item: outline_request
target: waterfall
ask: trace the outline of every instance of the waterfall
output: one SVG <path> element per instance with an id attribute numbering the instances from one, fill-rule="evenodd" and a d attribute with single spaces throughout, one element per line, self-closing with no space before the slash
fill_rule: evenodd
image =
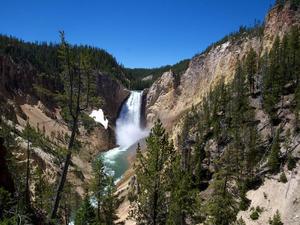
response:
<path id="1" fill-rule="evenodd" d="M 140 140 L 148 135 L 148 131 L 141 128 L 141 114 L 142 96 L 142 92 L 132 91 L 129 97 L 122 107 L 118 118 L 116 122 L 116 131 L 115 129 L 116 137 L 116 142 L 118 147 L 112 149 L 102 154 L 103 159 L 105 164 L 108 169 L 112 174 L 116 180 L 120 179 L 124 173 L 128 168 L 129 164 L 128 162 L 128 158 L 130 151 L 130 147 Z"/>

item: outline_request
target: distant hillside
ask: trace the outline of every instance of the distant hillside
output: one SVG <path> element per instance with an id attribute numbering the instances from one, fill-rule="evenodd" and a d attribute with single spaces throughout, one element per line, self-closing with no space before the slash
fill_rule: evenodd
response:
<path id="1" fill-rule="evenodd" d="M 156 68 L 133 68 L 135 69 L 126 68 L 127 77 L 131 80 L 132 89 L 142 89 L 150 87 L 154 81 L 158 79 L 164 72 L 171 70 L 173 71 L 173 73 L 179 76 L 187 70 L 190 61 L 189 59 L 185 59 L 173 65 L 168 65 Z"/>
<path id="2" fill-rule="evenodd" d="M 60 70 L 58 59 L 58 54 L 59 46 L 58 44 L 43 42 L 26 42 L 12 36 L 0 35 L 0 55 L 7 55 L 11 56 L 14 61 L 18 63 L 23 62 L 29 62 L 39 71 L 47 74 L 51 74 L 58 73 Z M 86 45 L 73 45 L 71 50 L 79 55 L 84 51 L 88 51 L 91 56 L 91 65 L 94 70 L 98 70 L 104 73 L 108 74 L 112 77 L 122 82 L 126 86 L 128 86 L 129 82 L 126 76 L 126 72 L 124 68 L 117 61 L 113 56 L 104 50 L 99 48 L 93 47 Z"/>
<path id="3" fill-rule="evenodd" d="M 93 70 L 98 70 L 109 75 L 114 79 L 118 80 L 125 86 L 130 89 L 134 89 L 141 90 L 150 87 L 153 82 L 165 72 L 171 69 L 174 73 L 180 75 L 187 69 L 189 63 L 189 59 L 183 60 L 173 65 L 168 65 L 155 68 L 125 68 L 117 62 L 116 58 L 106 51 L 105 50 L 87 45 L 73 45 L 71 50 L 79 54 L 86 50 L 90 52 L 91 56 L 91 62 Z M 50 75 L 58 74 L 60 72 L 60 68 L 58 58 L 59 45 L 54 43 L 40 42 L 26 42 L 15 37 L 0 34 L 0 55 L 5 56 L 11 56 L 16 63 L 28 62 L 34 66 L 40 73 L 44 73 Z M 151 75 L 151 79 L 142 79 Z"/>

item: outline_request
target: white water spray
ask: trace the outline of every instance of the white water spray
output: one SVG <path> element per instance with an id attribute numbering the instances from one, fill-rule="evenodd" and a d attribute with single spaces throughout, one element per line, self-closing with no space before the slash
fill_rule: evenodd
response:
<path id="1" fill-rule="evenodd" d="M 141 122 L 141 112 L 142 96 L 142 92 L 132 91 L 129 97 L 126 102 L 122 107 L 121 111 L 118 118 L 116 122 L 116 140 L 118 147 L 112 149 L 107 152 L 103 153 L 104 162 L 108 168 L 113 174 L 116 179 L 120 179 L 123 174 L 128 168 L 128 151 L 129 147 L 148 135 L 149 132 L 146 130 L 141 128 L 140 124 Z"/>

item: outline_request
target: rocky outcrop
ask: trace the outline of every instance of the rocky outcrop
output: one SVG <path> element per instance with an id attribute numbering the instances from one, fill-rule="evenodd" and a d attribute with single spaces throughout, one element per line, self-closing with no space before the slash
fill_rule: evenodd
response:
<path id="1" fill-rule="evenodd" d="M 290 5 L 286 4 L 284 8 L 280 6 L 275 7 L 271 9 L 266 18 L 266 21 L 264 33 L 263 44 L 264 48 L 263 51 L 269 50 L 271 48 L 272 44 L 277 34 L 280 38 L 281 37 L 293 26 L 299 26 L 300 24 L 300 19 L 299 8 L 298 11 L 290 10 Z"/>
<path id="2" fill-rule="evenodd" d="M 260 39 L 255 37 L 253 38 L 246 38 L 239 43 L 232 42 L 228 41 L 214 48 L 208 52 L 194 57 L 190 62 L 189 66 L 185 73 L 180 77 L 180 84 L 178 87 L 174 87 L 174 77 L 172 71 L 164 73 L 161 78 L 154 83 L 150 89 L 147 98 L 147 120 L 150 126 L 156 118 L 160 118 L 168 130 L 170 129 L 184 111 L 196 104 L 200 103 L 202 99 L 214 85 L 219 80 L 223 78 L 227 81 L 231 80 L 233 76 L 237 60 L 244 57 L 251 47 L 257 51 L 258 51 L 261 45 Z"/>
<path id="3" fill-rule="evenodd" d="M 176 97 L 174 85 L 174 75 L 172 71 L 168 71 L 163 73 L 160 79 L 157 80 L 150 88 L 147 94 L 146 103 L 146 117 L 149 127 L 149 123 L 152 124 L 157 117 L 167 126 L 173 119 L 172 115 L 173 115 L 171 110 L 175 108 L 176 101 Z"/>
<path id="4" fill-rule="evenodd" d="M 217 81 L 224 78 L 225 82 L 230 81 L 233 77 L 237 61 L 245 56 L 251 47 L 259 54 L 263 54 L 263 51 L 268 50 L 272 44 L 277 34 L 281 36 L 294 25 L 300 24 L 299 13 L 290 9 L 288 4 L 284 8 L 274 7 L 269 13 L 266 18 L 266 22 L 263 36 L 249 36 L 241 35 L 239 39 L 234 39 L 213 47 L 208 51 L 196 56 L 191 59 L 188 69 L 181 75 L 178 87 L 174 85 L 174 77 L 171 71 L 165 72 L 151 87 L 148 92 L 146 110 L 148 126 L 152 125 L 154 120 L 158 118 L 162 121 L 166 128 L 174 132 L 174 127 L 183 113 L 194 105 L 199 104 L 205 95 L 213 88 Z"/>
<path id="5" fill-rule="evenodd" d="M 146 116 L 146 111 L 147 97 L 148 89 L 144 89 L 142 95 L 141 113 L 141 126 L 142 128 L 146 128 L 147 123 Z"/>
<path id="6" fill-rule="evenodd" d="M 65 135 L 70 135 L 70 131 L 67 125 L 63 120 L 60 107 L 56 100 L 54 93 L 61 92 L 63 87 L 52 84 L 50 79 L 48 83 L 39 75 L 39 71 L 28 62 L 24 61 L 15 63 L 9 55 L 0 55 L 0 102 L 2 106 L 0 110 L 0 114 L 9 120 L 16 122 L 23 129 L 27 122 L 37 130 L 43 131 L 43 134 L 53 143 L 62 147 L 66 147 L 64 140 Z M 84 184 L 89 182 L 92 172 L 91 163 L 99 153 L 115 147 L 114 125 L 122 104 L 127 99 L 129 92 L 118 80 L 107 74 L 102 73 L 99 71 L 94 71 L 95 79 L 93 83 L 96 88 L 96 96 L 103 101 L 101 107 L 109 121 L 109 127 L 106 129 L 100 125 L 96 126 L 92 131 L 88 132 L 80 125 L 78 137 L 82 144 L 84 150 L 73 155 L 72 160 L 72 164 L 68 178 L 69 182 L 73 184 L 76 190 L 80 195 L 84 196 Z M 54 182 L 55 178 L 61 167 L 57 164 L 57 155 L 41 147 L 35 150 L 32 155 L 33 163 L 41 168 L 47 176 L 49 181 Z M 37 93 L 35 87 L 35 83 L 45 89 L 49 96 L 45 98 L 41 98 Z M 0 186 L 4 182 L 10 182 L 5 173 L 1 173 L 0 182 Z M 1 163 L 3 150 L 0 148 L 0 166 L 7 164 Z M 21 147 L 20 153 L 23 154 L 26 147 Z"/>
<path id="7" fill-rule="evenodd" d="M 102 107 L 106 115 L 108 115 L 109 119 L 113 121 L 117 119 L 120 107 L 127 98 L 128 97 L 130 92 L 118 81 L 114 79 L 113 79 L 108 75 L 98 72 L 96 78 L 96 92 L 99 97 L 103 99 L 103 107 Z"/>

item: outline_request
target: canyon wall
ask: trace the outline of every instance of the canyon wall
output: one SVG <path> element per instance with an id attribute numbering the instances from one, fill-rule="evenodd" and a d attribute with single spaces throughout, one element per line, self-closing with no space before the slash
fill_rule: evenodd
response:
<path id="1" fill-rule="evenodd" d="M 260 55 L 269 50 L 277 34 L 281 37 L 294 25 L 299 25 L 300 20 L 298 13 L 290 9 L 288 4 L 283 8 L 277 6 L 272 9 L 266 17 L 264 29 L 262 35 L 250 35 L 241 33 L 238 39 L 234 37 L 220 44 L 213 46 L 209 50 L 195 56 L 191 60 L 188 69 L 181 75 L 179 85 L 175 85 L 175 77 L 172 71 L 165 72 L 149 89 L 146 102 L 146 113 L 148 126 L 151 127 L 154 121 L 159 118 L 168 130 L 177 133 L 174 127 L 178 122 L 185 111 L 189 109 L 194 105 L 199 104 L 205 95 L 213 88 L 217 81 L 224 78 L 225 82 L 232 80 L 234 74 L 237 61 L 242 59 L 248 52 L 251 47 Z"/>

